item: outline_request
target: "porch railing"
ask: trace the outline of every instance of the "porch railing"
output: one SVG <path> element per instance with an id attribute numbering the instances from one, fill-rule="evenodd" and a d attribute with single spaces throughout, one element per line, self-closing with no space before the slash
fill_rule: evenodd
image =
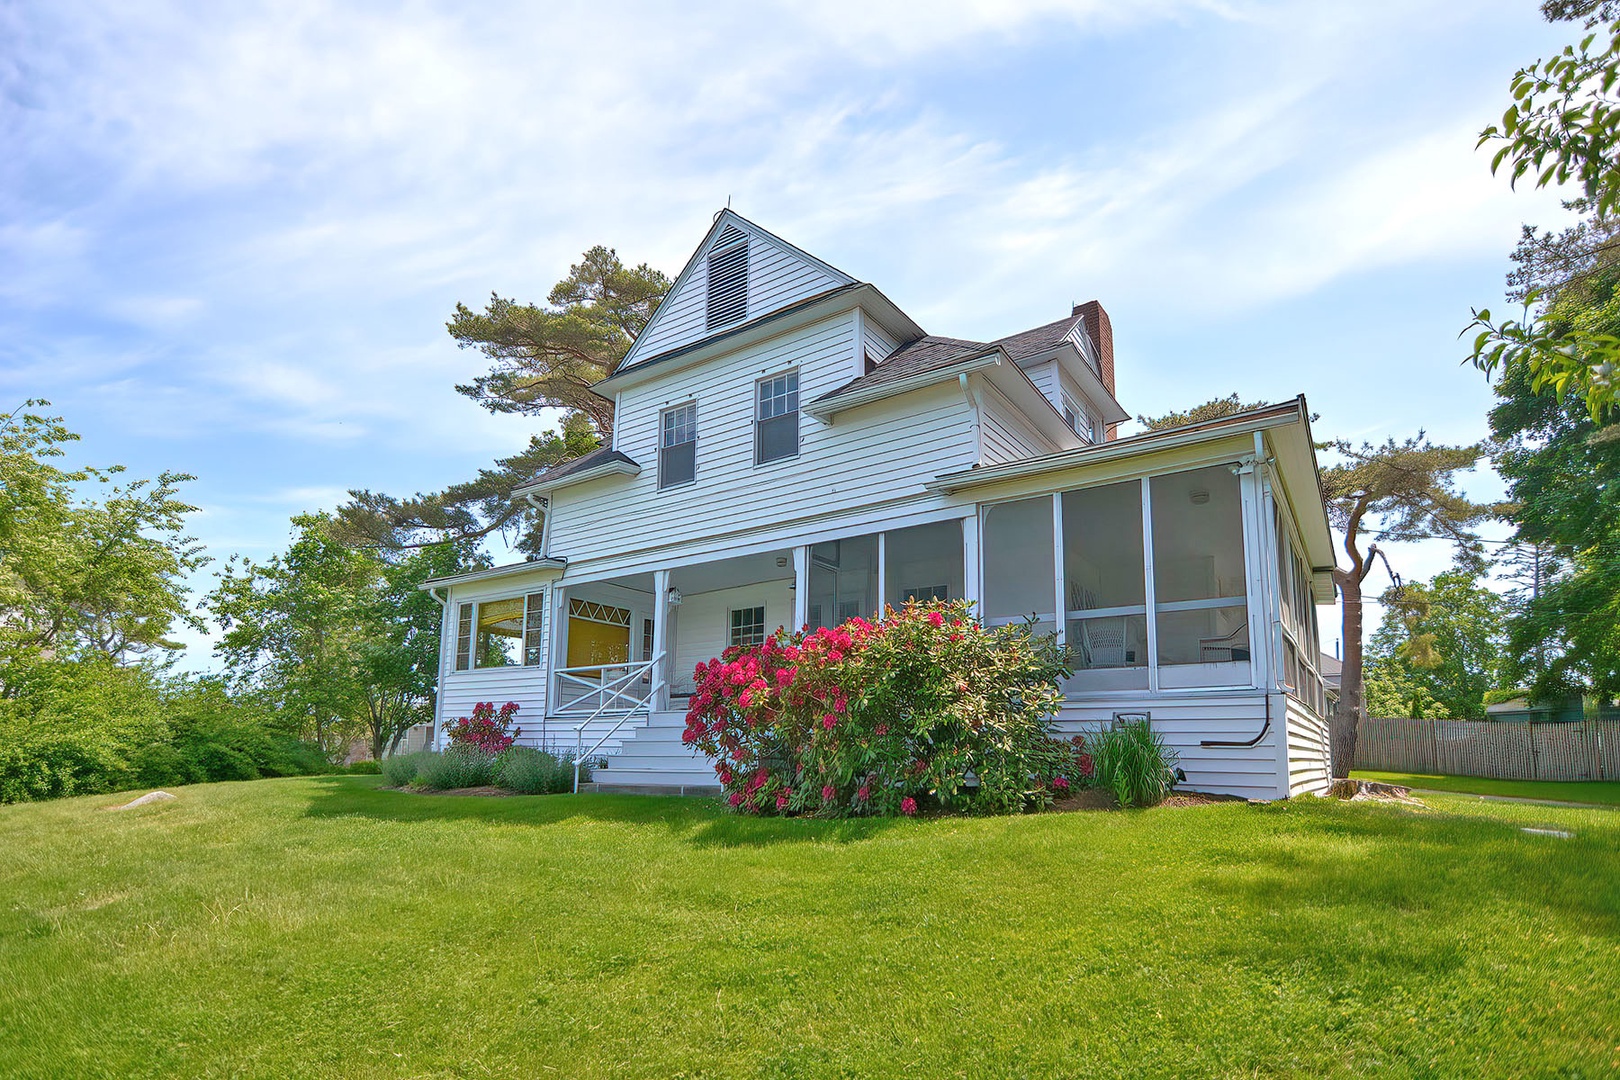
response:
<path id="1" fill-rule="evenodd" d="M 646 661 L 605 664 L 558 669 L 554 672 L 555 689 L 549 714 L 558 717 L 574 717 L 639 708 L 653 697 L 652 669 L 656 659 Z M 625 675 L 635 675 L 633 679 L 626 679 Z"/>
<path id="2" fill-rule="evenodd" d="M 652 711 L 664 686 L 662 672 L 664 653 L 649 660 L 590 669 L 559 669 L 559 684 L 564 676 L 588 685 L 591 692 L 579 696 L 566 707 L 577 710 L 572 712 L 556 711 L 559 716 L 580 715 L 585 706 L 577 703 L 590 699 L 597 703 L 574 728 L 576 739 L 573 791 L 578 793 L 581 764 L 587 756 L 594 754 L 630 720 L 640 718 L 650 724 Z M 586 730 L 594 721 L 616 718 L 614 723 L 587 749 L 583 741 Z M 597 680 L 586 680 L 580 673 L 585 670 L 601 672 Z"/>

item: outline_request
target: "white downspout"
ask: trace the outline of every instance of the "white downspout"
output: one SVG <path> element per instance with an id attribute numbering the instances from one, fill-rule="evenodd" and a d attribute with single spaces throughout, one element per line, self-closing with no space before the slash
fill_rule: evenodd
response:
<path id="1" fill-rule="evenodd" d="M 552 515 L 549 509 L 549 498 L 532 493 L 527 493 L 524 497 L 531 507 L 542 513 L 542 532 L 540 556 L 549 558 L 549 544 L 551 532 Z"/>
<path id="2" fill-rule="evenodd" d="M 972 387 L 968 372 L 961 372 L 958 377 L 961 389 L 972 413 L 971 428 L 974 445 L 974 459 L 976 463 L 983 463 L 983 448 L 981 414 L 981 402 L 976 389 Z"/>

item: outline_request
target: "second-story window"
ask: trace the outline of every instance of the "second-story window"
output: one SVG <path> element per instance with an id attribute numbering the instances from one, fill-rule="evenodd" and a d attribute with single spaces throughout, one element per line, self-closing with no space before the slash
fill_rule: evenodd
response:
<path id="1" fill-rule="evenodd" d="M 759 380 L 756 386 L 756 465 L 796 456 L 799 450 L 798 376 L 796 370 Z"/>
<path id="2" fill-rule="evenodd" d="M 1065 423 L 1085 442 L 1094 442 L 1094 432 L 1091 418 L 1088 413 L 1065 393 L 1062 397 L 1062 412 Z"/>
<path id="3" fill-rule="evenodd" d="M 659 488 L 665 488 L 695 481 L 695 455 L 697 436 L 695 402 L 662 411 L 660 425 Z"/>

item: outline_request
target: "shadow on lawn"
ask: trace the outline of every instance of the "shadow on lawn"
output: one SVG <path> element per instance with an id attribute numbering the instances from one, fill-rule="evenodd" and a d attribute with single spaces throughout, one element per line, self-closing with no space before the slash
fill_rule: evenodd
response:
<path id="1" fill-rule="evenodd" d="M 318 792 L 305 812 L 311 818 L 361 817 L 394 822 L 441 821 L 541 827 L 584 821 L 618 825 L 663 827 L 672 836 L 696 847 L 762 847 L 788 843 L 850 843 L 868 840 L 904 823 L 889 819 L 753 818 L 730 813 L 716 798 L 601 794 L 489 797 L 418 794 L 384 789 L 376 777 L 327 776 L 311 778 Z"/>

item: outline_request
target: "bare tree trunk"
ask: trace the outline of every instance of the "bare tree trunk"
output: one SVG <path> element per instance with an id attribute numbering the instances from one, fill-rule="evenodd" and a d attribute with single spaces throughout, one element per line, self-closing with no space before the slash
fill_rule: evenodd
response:
<path id="1" fill-rule="evenodd" d="M 1347 778 L 1353 765 L 1359 724 L 1364 705 L 1362 633 L 1363 629 L 1362 580 L 1356 573 L 1336 570 L 1335 574 L 1343 599 L 1342 635 L 1343 647 L 1339 700 L 1330 731 L 1331 769 L 1334 778 Z"/>

